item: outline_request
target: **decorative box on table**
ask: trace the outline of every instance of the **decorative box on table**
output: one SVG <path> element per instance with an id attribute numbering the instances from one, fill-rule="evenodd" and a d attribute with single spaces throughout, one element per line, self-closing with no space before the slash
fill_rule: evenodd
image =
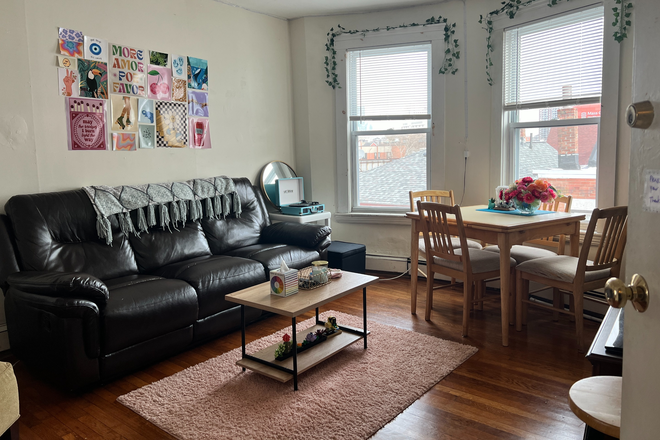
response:
<path id="1" fill-rule="evenodd" d="M 283 260 L 280 268 L 275 270 L 270 270 L 270 294 L 282 297 L 286 297 L 299 292 L 298 283 L 298 270 L 294 269 L 289 269 Z"/>
<path id="2" fill-rule="evenodd" d="M 306 215 L 324 212 L 324 205 L 317 202 L 306 202 L 304 199 L 304 185 L 302 176 L 293 178 L 281 178 L 276 181 L 276 200 L 275 204 L 279 206 L 282 213 L 290 215 Z"/>

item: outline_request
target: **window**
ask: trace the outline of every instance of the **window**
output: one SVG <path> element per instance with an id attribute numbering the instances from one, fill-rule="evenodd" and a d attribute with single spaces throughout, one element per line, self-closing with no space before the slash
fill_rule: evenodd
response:
<path id="1" fill-rule="evenodd" d="M 349 112 L 349 154 L 351 161 L 351 211 L 368 211 L 409 210 L 409 191 L 427 190 L 427 157 L 431 125 L 431 71 L 431 43 L 347 50 L 347 96 Z"/>
<path id="2" fill-rule="evenodd" d="M 508 162 L 508 182 L 524 176 L 546 179 L 564 194 L 573 196 L 573 211 L 590 212 L 597 204 L 598 179 L 603 61 L 603 6 L 597 6 L 504 30 L 504 71 L 503 82 L 504 140 L 508 146 L 505 157 Z"/>

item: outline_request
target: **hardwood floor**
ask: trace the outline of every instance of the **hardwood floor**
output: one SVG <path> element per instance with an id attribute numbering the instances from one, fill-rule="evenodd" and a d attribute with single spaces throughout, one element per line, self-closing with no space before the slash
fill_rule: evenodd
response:
<path id="1" fill-rule="evenodd" d="M 574 324 L 562 317 L 559 322 L 553 322 L 551 313 L 530 308 L 528 326 L 518 333 L 511 327 L 509 348 L 501 346 L 499 305 L 495 302 L 485 302 L 483 311 L 471 312 L 469 338 L 461 338 L 462 298 L 461 292 L 441 290 L 434 293 L 434 307 L 430 322 L 424 321 L 425 283 L 420 279 L 417 315 L 410 315 L 409 277 L 377 283 L 368 289 L 368 319 L 478 347 L 479 351 L 378 432 L 374 439 L 582 439 L 584 425 L 572 413 L 567 404 L 568 390 L 575 381 L 591 375 L 591 365 L 576 349 Z M 240 346 L 240 332 L 235 332 L 82 394 L 68 394 L 55 389 L 35 378 L 20 362 L 14 367 L 19 384 L 21 409 L 20 428 L 21 439 L 170 439 L 174 438 L 115 401 L 118 396 Z M 289 318 L 273 316 L 250 326 L 247 332 L 248 342 L 290 325 Z M 363 312 L 361 291 L 347 296 L 323 308 L 359 315 Z M 585 334 L 589 342 L 597 332 L 598 323 L 585 320 Z M 391 275 L 379 273 L 383 279 Z"/>

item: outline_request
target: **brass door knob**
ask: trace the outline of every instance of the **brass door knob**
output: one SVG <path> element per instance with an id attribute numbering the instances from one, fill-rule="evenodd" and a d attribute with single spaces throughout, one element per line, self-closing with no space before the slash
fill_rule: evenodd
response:
<path id="1" fill-rule="evenodd" d="M 634 309 L 641 313 L 647 310 L 649 303 L 649 293 L 648 286 L 644 278 L 640 275 L 634 274 L 631 280 L 631 284 L 627 285 L 621 280 L 617 278 L 610 278 L 606 283 L 604 291 L 607 302 L 614 308 L 623 308 L 628 300 L 632 302 Z"/>

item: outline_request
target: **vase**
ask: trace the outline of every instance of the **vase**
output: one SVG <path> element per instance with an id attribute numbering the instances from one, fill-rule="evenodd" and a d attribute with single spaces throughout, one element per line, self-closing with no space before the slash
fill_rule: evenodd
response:
<path id="1" fill-rule="evenodd" d="M 514 203 L 517 209 L 523 214 L 531 215 L 532 214 L 536 211 L 537 211 L 541 204 L 540 200 L 537 200 L 531 203 L 528 203 L 522 202 L 518 200 L 514 200 Z"/>

